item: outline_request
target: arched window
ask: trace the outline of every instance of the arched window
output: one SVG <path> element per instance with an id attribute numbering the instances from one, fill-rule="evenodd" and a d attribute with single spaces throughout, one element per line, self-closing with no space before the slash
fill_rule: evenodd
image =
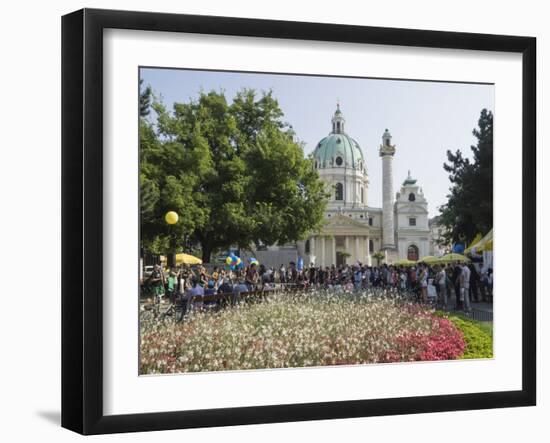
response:
<path id="1" fill-rule="evenodd" d="M 415 201 L 415 194 L 411 192 L 408 197 L 408 200 L 412 202 Z"/>
<path id="2" fill-rule="evenodd" d="M 364 203 L 364 189 L 365 188 L 361 187 L 361 203 Z"/>
<path id="3" fill-rule="evenodd" d="M 407 254 L 407 258 L 408 260 L 417 261 L 419 258 L 419 251 L 417 246 L 413 244 L 408 247 Z"/>
<path id="4" fill-rule="evenodd" d="M 305 245 L 305 254 L 310 254 L 311 251 L 310 240 L 308 240 L 310 239 L 306 240 Z"/>
<path id="5" fill-rule="evenodd" d="M 336 160 L 336 164 L 337 166 L 341 166 L 343 162 L 342 157 L 337 157 Z"/>
<path id="6" fill-rule="evenodd" d="M 335 200 L 343 200 L 343 184 L 341 183 L 337 183 L 335 187 Z"/>

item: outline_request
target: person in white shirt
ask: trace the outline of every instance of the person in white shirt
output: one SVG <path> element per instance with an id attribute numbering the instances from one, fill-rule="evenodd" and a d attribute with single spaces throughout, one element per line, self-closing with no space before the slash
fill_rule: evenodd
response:
<path id="1" fill-rule="evenodd" d="M 470 311 L 471 307 L 469 295 L 470 280 L 471 272 L 467 264 L 462 264 L 461 269 L 460 282 L 461 296 L 463 296 L 464 302 L 464 311 Z"/>
<path id="2" fill-rule="evenodd" d="M 442 307 L 447 308 L 448 301 L 447 290 L 447 277 L 445 268 L 444 264 L 440 269 L 436 264 L 436 274 L 434 283 L 438 284 L 439 292 L 440 302 L 444 306 Z"/>
<path id="3" fill-rule="evenodd" d="M 279 269 L 279 279 L 280 283 L 286 283 L 286 270 L 283 264 L 282 263 Z"/>
<path id="4" fill-rule="evenodd" d="M 427 297 L 428 275 L 428 271 L 425 265 L 421 265 L 420 267 L 421 271 L 420 272 L 419 279 L 421 294 L 421 300 L 423 303 L 427 303 Z"/>

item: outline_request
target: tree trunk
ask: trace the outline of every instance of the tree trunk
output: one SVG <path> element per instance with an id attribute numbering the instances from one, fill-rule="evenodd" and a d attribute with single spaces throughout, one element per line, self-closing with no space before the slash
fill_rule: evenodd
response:
<path id="1" fill-rule="evenodd" d="M 202 259 L 203 263 L 210 263 L 211 255 L 212 251 L 212 247 L 211 246 L 206 244 L 202 244 Z"/>
<path id="2" fill-rule="evenodd" d="M 175 253 L 170 252 L 170 253 L 167 254 L 167 265 L 169 269 L 170 269 L 175 266 Z"/>

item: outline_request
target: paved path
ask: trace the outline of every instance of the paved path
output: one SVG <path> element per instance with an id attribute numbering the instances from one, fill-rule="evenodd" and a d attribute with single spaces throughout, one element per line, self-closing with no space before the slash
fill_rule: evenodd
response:
<path id="1" fill-rule="evenodd" d="M 493 313 L 493 305 L 492 303 L 482 302 L 476 303 L 478 302 L 473 302 L 472 305 L 473 308 L 487 312 Z"/>
<path id="2" fill-rule="evenodd" d="M 471 302 L 471 307 L 473 308 L 481 311 L 493 313 L 493 305 L 492 303 L 482 302 Z M 454 295 L 452 295 L 448 298 L 448 302 L 449 306 L 456 306 L 456 300 Z"/>
<path id="3" fill-rule="evenodd" d="M 471 302 L 471 306 L 473 311 L 478 311 L 477 313 L 473 312 L 466 316 L 479 320 L 486 321 L 492 321 L 493 317 L 493 304 L 485 302 Z M 454 294 L 451 294 L 448 299 L 449 312 L 453 312 L 454 308 L 456 305 L 456 300 Z M 464 312 L 460 310 L 455 312 Z"/>

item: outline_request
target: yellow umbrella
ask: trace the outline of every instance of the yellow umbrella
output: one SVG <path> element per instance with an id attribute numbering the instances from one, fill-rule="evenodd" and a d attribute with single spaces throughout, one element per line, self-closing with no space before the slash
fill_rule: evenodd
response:
<path id="1" fill-rule="evenodd" d="M 491 229 L 483 238 L 480 242 L 481 244 L 479 248 L 480 251 L 488 251 L 493 250 L 493 230 Z"/>
<path id="2" fill-rule="evenodd" d="M 447 263 L 456 262 L 465 263 L 470 261 L 468 258 L 463 255 L 455 253 L 450 253 L 445 255 L 438 259 L 438 263 Z"/>
<path id="3" fill-rule="evenodd" d="M 419 261 L 419 263 L 434 264 L 440 263 L 439 262 L 439 258 L 434 256 L 423 256 Z"/>
<path id="4" fill-rule="evenodd" d="M 394 262 L 393 263 L 394 266 L 412 266 L 416 264 L 416 262 L 411 260 L 405 259 L 401 259 Z"/>
<path id="5" fill-rule="evenodd" d="M 188 254 L 182 253 L 180 253 L 175 255 L 176 263 L 177 265 L 181 264 L 185 264 L 192 265 L 202 264 L 202 260 L 194 256 Z"/>
<path id="6" fill-rule="evenodd" d="M 493 249 L 493 230 L 491 229 L 487 234 L 476 243 L 474 245 L 470 245 L 470 247 L 464 252 L 467 253 L 473 251 L 477 252 L 488 251 Z"/>
<path id="7" fill-rule="evenodd" d="M 470 244 L 465 250 L 464 253 L 467 254 L 471 251 L 474 246 L 482 239 L 482 237 L 481 233 L 478 233 L 474 238 Z"/>

